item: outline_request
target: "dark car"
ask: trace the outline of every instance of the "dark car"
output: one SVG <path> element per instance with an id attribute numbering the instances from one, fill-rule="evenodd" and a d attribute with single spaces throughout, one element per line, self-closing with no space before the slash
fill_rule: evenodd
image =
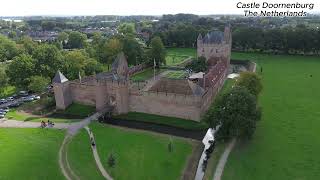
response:
<path id="1" fill-rule="evenodd" d="M 8 108 L 9 107 L 18 107 L 22 104 L 18 102 L 14 103 L 9 104 Z"/>
<path id="2" fill-rule="evenodd" d="M 19 96 L 24 97 L 29 95 L 27 91 L 20 91 L 19 94 Z"/>

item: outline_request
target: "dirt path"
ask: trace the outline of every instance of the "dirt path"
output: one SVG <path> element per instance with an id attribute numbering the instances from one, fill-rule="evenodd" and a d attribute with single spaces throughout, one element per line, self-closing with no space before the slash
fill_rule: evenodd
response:
<path id="1" fill-rule="evenodd" d="M 85 127 L 93 121 L 98 119 L 101 115 L 105 113 L 109 109 L 106 109 L 102 112 L 98 112 L 90 116 L 79 122 L 70 124 L 67 128 L 67 134 L 60 148 L 59 155 L 59 165 L 61 169 L 62 172 L 67 179 L 67 180 L 80 179 L 74 172 L 70 166 L 68 160 L 67 149 L 68 151 L 68 145 L 71 141 L 74 135 L 76 135 L 79 131 L 81 129 Z"/>
<path id="2" fill-rule="evenodd" d="M 236 142 L 236 140 L 237 139 L 233 138 L 228 145 L 221 157 L 216 168 L 215 173 L 213 179 L 214 180 L 221 180 L 223 172 L 225 165 L 227 162 L 228 157 L 234 146 Z"/>
<path id="3" fill-rule="evenodd" d="M 1 121 L 0 119 L 0 128 L 40 128 L 41 123 L 39 122 L 29 122 L 13 120 L 2 119 Z M 71 126 L 73 126 L 73 123 L 54 123 L 56 124 L 52 127 L 49 128 L 60 129 L 67 129 Z"/>
<path id="4" fill-rule="evenodd" d="M 90 131 L 89 127 L 86 126 L 85 128 L 87 131 L 89 135 L 90 139 L 90 142 L 92 139 L 95 144 L 95 146 L 91 146 L 91 147 L 94 157 L 96 164 L 102 175 L 108 180 L 113 180 L 112 178 L 107 172 L 104 168 L 102 164 L 99 156 L 97 151 L 96 142 L 94 138 L 94 136 L 92 132 L 93 131 Z"/>

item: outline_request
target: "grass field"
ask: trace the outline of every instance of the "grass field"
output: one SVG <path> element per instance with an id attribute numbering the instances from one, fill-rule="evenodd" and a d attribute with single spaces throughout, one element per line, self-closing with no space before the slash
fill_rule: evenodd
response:
<path id="1" fill-rule="evenodd" d="M 11 128 L 0 128 L 0 179 L 21 180 L 21 179 L 30 180 L 49 180 L 64 179 L 64 177 L 60 170 L 58 162 L 58 151 L 64 137 L 64 131 L 49 129 L 33 129 Z"/>
<path id="2" fill-rule="evenodd" d="M 115 119 L 133 120 L 145 122 L 149 122 L 157 124 L 161 124 L 175 127 L 192 130 L 200 130 L 205 129 L 209 126 L 203 122 L 197 122 L 189 120 L 187 120 L 179 118 L 162 116 L 151 114 L 142 113 L 138 112 L 130 112 L 127 114 L 125 114 L 114 116 Z"/>
<path id="3" fill-rule="evenodd" d="M 69 163 L 72 169 L 76 174 L 76 175 L 82 179 L 84 179 L 103 180 L 104 179 L 97 167 L 95 162 L 91 148 L 91 146 L 89 136 L 86 130 L 82 129 L 72 140 L 68 146 L 68 157 Z"/>
<path id="4" fill-rule="evenodd" d="M 171 54 L 167 54 L 166 57 L 166 65 L 169 66 L 173 66 L 178 65 L 184 62 L 184 60 L 188 59 L 189 56 L 181 55 Z"/>
<path id="5" fill-rule="evenodd" d="M 152 68 L 148 68 L 146 69 L 141 72 L 139 72 L 131 76 L 130 79 L 134 81 L 144 81 L 149 79 L 153 77 L 154 75 L 154 69 Z M 165 69 L 156 69 L 155 75 L 161 74 L 160 73 L 165 71 Z"/>
<path id="6" fill-rule="evenodd" d="M 320 138 L 319 134 L 320 120 L 319 112 L 320 102 L 320 84 L 316 82 L 320 80 L 320 57 L 288 56 L 281 55 L 277 56 L 239 53 L 233 53 L 232 57 L 239 59 L 254 59 L 263 69 L 262 78 L 264 89 L 259 100 L 263 110 L 262 120 L 258 124 L 255 134 L 252 140 L 248 142 L 241 142 L 235 147 L 230 156 L 224 172 L 223 180 L 230 180 L 234 179 L 243 180 L 265 180 L 269 179 L 294 180 L 311 180 L 320 179 L 320 158 L 319 154 L 320 146 Z"/>
<path id="7" fill-rule="evenodd" d="M 25 108 L 29 108 L 29 106 L 27 105 L 22 106 L 17 109 L 12 109 L 6 114 L 6 118 L 15 120 L 24 121 L 38 122 L 45 121 L 49 120 L 56 123 L 61 123 L 76 122 L 81 120 L 81 119 L 86 117 L 94 112 L 95 112 L 95 108 L 91 106 L 84 105 L 73 103 L 75 104 L 70 105 L 65 111 L 59 111 L 48 116 L 33 115 L 33 114 L 22 111 Z M 76 118 L 75 118 L 71 116 L 76 116 Z M 30 102 L 33 103 L 35 102 Z"/>
<path id="8" fill-rule="evenodd" d="M 167 53 L 167 56 L 174 55 L 179 56 L 183 56 L 190 57 L 188 56 L 195 57 L 196 57 L 196 48 L 168 48 L 166 49 Z"/>
<path id="9" fill-rule="evenodd" d="M 167 78 L 174 79 L 186 79 L 184 78 L 188 75 L 187 74 L 185 71 L 180 71 L 182 70 L 178 71 L 169 71 L 166 75 Z"/>
<path id="10" fill-rule="evenodd" d="M 191 153 L 193 145 L 188 141 L 164 135 L 159 135 L 147 132 L 122 129 L 96 123 L 92 123 L 90 127 L 95 136 L 98 151 L 102 162 L 104 166 L 114 179 L 121 180 L 139 180 L 143 179 L 162 180 L 164 179 L 169 180 L 175 180 L 179 179 L 183 172 L 184 167 L 185 167 L 188 155 Z M 107 163 L 108 157 L 112 151 L 116 159 L 114 168 L 109 167 Z M 168 152 L 168 145 L 171 139 L 173 146 L 173 152 Z"/>

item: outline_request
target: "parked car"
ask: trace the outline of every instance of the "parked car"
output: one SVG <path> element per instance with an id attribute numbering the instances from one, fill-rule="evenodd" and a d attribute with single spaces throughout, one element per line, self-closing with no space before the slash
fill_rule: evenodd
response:
<path id="1" fill-rule="evenodd" d="M 10 101 L 14 101 L 14 98 L 13 97 L 9 97 L 5 100 Z"/>
<path id="2" fill-rule="evenodd" d="M 9 112 L 9 108 L 8 107 L 4 107 L 0 109 L 0 111 L 3 110 L 1 111 Z"/>
<path id="3" fill-rule="evenodd" d="M 8 103 L 7 102 L 7 100 L 5 99 L 0 99 L 0 104 Z"/>
<path id="4" fill-rule="evenodd" d="M 8 112 L 2 111 L 0 110 L 0 114 L 6 115 L 5 114 Z"/>
<path id="5" fill-rule="evenodd" d="M 0 119 L 4 118 L 6 116 L 1 114 L 0 115 Z"/>
<path id="6" fill-rule="evenodd" d="M 29 97 L 29 98 L 33 98 L 33 100 L 39 100 L 40 98 L 40 96 L 36 95 L 32 95 L 30 96 Z"/>
<path id="7" fill-rule="evenodd" d="M 22 99 L 24 102 L 33 101 L 34 99 L 35 98 L 28 96 L 30 97 L 23 97 Z"/>
<path id="8" fill-rule="evenodd" d="M 27 91 L 20 91 L 19 94 L 19 96 L 25 97 L 29 95 Z"/>
<path id="9" fill-rule="evenodd" d="M 13 103 L 9 104 L 9 107 L 18 107 L 22 104 L 18 102 Z"/>

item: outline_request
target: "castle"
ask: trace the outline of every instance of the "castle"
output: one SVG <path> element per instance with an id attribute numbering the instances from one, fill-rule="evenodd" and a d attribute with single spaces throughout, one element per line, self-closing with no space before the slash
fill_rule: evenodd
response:
<path id="1" fill-rule="evenodd" d="M 208 62 L 208 71 L 203 76 L 196 79 L 185 78 L 183 79 L 171 79 L 161 75 L 144 82 L 135 82 L 130 80 L 130 75 L 143 69 L 143 66 L 129 68 L 124 54 L 120 53 L 112 65 L 112 70 L 109 72 L 105 72 L 72 81 L 69 81 L 61 72 L 57 72 L 53 80 L 54 91 L 57 109 L 65 109 L 74 102 L 95 106 L 98 111 L 108 107 L 113 107 L 113 113 L 118 114 L 127 113 L 131 111 L 136 112 L 140 112 L 159 115 L 176 117 L 190 120 L 199 121 L 208 109 L 225 81 L 230 60 L 231 46 L 231 32 L 230 27 L 226 26 L 224 32 L 215 31 L 209 33 L 203 37 L 200 34 L 197 40 L 197 49 L 198 57 L 203 56 Z"/>

